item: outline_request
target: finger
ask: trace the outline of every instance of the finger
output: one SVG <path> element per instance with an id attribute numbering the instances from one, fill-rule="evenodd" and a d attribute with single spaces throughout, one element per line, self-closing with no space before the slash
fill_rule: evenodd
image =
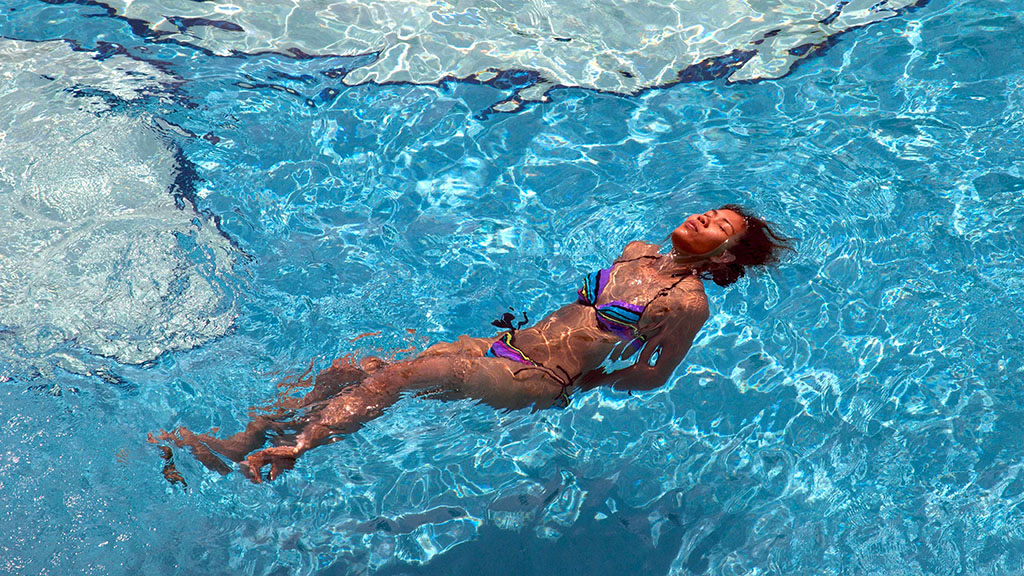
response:
<path id="1" fill-rule="evenodd" d="M 655 351 L 661 347 L 663 338 L 659 336 L 655 336 L 647 341 L 641 351 L 637 364 L 650 366 L 650 361 Z"/>
<path id="2" fill-rule="evenodd" d="M 628 357 L 630 348 L 626 344 L 622 342 L 617 342 L 613 348 L 612 353 L 608 356 L 612 358 L 614 362 L 619 362 Z"/>

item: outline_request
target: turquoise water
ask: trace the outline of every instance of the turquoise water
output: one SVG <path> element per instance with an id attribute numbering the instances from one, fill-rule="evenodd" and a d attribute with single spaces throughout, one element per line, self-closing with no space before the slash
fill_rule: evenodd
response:
<path id="1" fill-rule="evenodd" d="M 8 2 L 0 19 L 0 360 L 0 572 L 15 574 L 879 574 L 1006 574 L 1024 571 L 1022 352 L 1024 223 L 1024 4 L 933 1 L 831 37 L 784 74 L 730 82 L 739 62 L 710 53 L 708 80 L 656 84 L 631 94 L 553 78 L 542 68 L 481 78 L 345 83 L 346 76 L 377 61 L 373 54 L 342 56 L 340 51 L 241 50 L 203 35 L 230 29 L 178 22 L 179 34 L 156 33 L 164 26 L 98 3 Z M 580 275 L 610 260 L 633 238 L 660 242 L 685 214 L 734 200 L 746 204 L 800 240 L 796 257 L 727 289 L 708 286 L 712 316 L 668 386 L 636 395 L 601 390 L 575 397 L 568 411 L 503 413 L 472 404 L 407 398 L 357 434 L 311 453 L 281 479 L 263 485 L 208 472 L 183 450 L 174 454 L 189 488 L 167 484 L 147 433 L 179 426 L 232 433 L 244 427 L 249 409 L 273 399 L 279 380 L 342 355 L 385 354 L 466 334 L 492 334 L 490 321 L 512 306 L 537 318 L 572 299 Z M 524 83 L 544 90 L 516 96 Z"/>

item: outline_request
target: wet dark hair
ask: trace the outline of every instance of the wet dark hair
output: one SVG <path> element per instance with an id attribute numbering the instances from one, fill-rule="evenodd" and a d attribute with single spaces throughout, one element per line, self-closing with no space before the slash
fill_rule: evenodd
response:
<path id="1" fill-rule="evenodd" d="M 782 251 L 795 252 L 792 244 L 796 239 L 781 236 L 772 229 L 775 225 L 753 215 L 744 207 L 734 204 L 725 204 L 718 210 L 730 210 L 742 216 L 746 223 L 746 230 L 736 243 L 726 251 L 736 259 L 728 263 L 714 264 L 700 272 L 700 277 L 714 281 L 718 285 L 723 287 L 732 284 L 745 275 L 745 269 L 749 266 L 763 266 L 778 263 Z"/>

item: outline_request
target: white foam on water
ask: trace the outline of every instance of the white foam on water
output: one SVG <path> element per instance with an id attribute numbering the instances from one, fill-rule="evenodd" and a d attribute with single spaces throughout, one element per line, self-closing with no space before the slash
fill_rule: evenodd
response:
<path id="1" fill-rule="evenodd" d="M 179 167 L 173 150 L 154 129 L 152 119 L 115 113 L 101 96 L 86 95 L 95 89 L 128 101 L 173 80 L 152 66 L 118 56 L 99 61 L 60 42 L 36 43 L 0 40 L 0 109 L 7 111 L 0 119 L 0 267 L 0 352 L 7 361 L 44 368 L 58 364 L 75 370 L 81 363 L 68 350 L 83 350 L 125 363 L 144 363 L 169 350 L 190 348 L 226 332 L 235 318 L 234 301 L 225 286 L 238 254 L 213 224 L 190 208 L 178 209 L 170 192 Z"/>
<path id="2" fill-rule="evenodd" d="M 522 70 L 538 72 L 541 82 L 519 94 L 521 99 L 538 99 L 553 85 L 588 88 L 625 94 L 674 83 L 683 69 L 742 50 L 755 53 L 728 76 L 733 82 L 781 77 L 807 53 L 791 49 L 822 42 L 839 33 L 893 16 L 917 0 L 708 0 L 496 0 L 486 3 L 464 0 L 305 0 L 301 3 L 259 0 L 236 4 L 223 0 L 102 0 L 120 15 L 148 23 L 152 30 L 163 37 L 199 46 L 220 55 L 298 50 L 311 55 L 354 55 L 380 52 L 378 60 L 351 71 L 344 79 L 348 84 L 399 82 L 430 84 L 446 78 L 488 80 L 501 71 Z"/>

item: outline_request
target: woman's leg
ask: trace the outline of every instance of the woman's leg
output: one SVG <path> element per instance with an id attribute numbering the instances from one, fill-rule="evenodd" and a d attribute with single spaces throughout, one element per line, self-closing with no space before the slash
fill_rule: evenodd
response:
<path id="1" fill-rule="evenodd" d="M 273 433 L 283 435 L 287 429 L 296 430 L 296 426 L 291 426 L 267 415 L 256 415 L 250 420 L 245 430 L 225 439 L 218 438 L 209 434 L 196 434 L 184 426 L 176 428 L 170 432 L 163 432 L 150 441 L 168 441 L 179 447 L 188 447 L 194 456 L 208 468 L 225 475 L 233 471 L 217 454 L 221 455 L 237 463 L 244 461 L 247 455 L 265 445 L 269 435 Z"/>
<path id="2" fill-rule="evenodd" d="M 240 462 L 251 452 L 265 445 L 269 435 L 273 433 L 280 434 L 285 431 L 285 425 L 266 415 L 255 415 L 248 423 L 245 430 L 225 439 L 221 439 L 207 434 L 194 435 L 184 427 L 178 429 L 181 436 L 188 444 L 200 443 L 233 461 Z"/>
<path id="3" fill-rule="evenodd" d="M 404 392 L 428 389 L 436 389 L 479 400 L 496 408 L 517 409 L 532 406 L 542 408 L 551 406 L 562 391 L 562 386 L 541 370 L 520 365 L 510 360 L 482 357 L 432 355 L 388 366 L 369 376 L 357 386 L 344 391 L 307 415 L 307 423 L 297 435 L 295 445 L 271 447 L 252 454 L 247 458 L 248 471 L 253 482 L 260 482 L 262 467 L 272 465 L 267 478 L 273 480 L 285 469 L 290 469 L 301 454 L 317 446 L 335 441 L 339 435 L 355 432 L 366 422 L 375 418 L 399 399 Z"/>
<path id="4" fill-rule="evenodd" d="M 244 461 L 248 454 L 264 446 L 269 439 L 294 440 L 295 432 L 303 427 L 302 419 L 296 419 L 296 413 L 316 404 L 323 402 L 366 379 L 367 372 L 346 362 L 335 361 L 333 365 L 316 376 L 312 389 L 301 399 L 284 394 L 261 414 L 253 415 L 245 430 L 225 439 L 206 434 L 196 434 L 184 427 L 177 428 L 171 432 L 162 432 L 156 439 L 171 442 L 180 447 L 188 447 L 196 458 L 208 468 L 227 475 L 231 470 L 213 451 L 237 463 Z M 296 380 L 280 386 L 290 390 L 309 385 L 303 375 Z M 384 364 L 372 357 L 374 369 Z"/>

